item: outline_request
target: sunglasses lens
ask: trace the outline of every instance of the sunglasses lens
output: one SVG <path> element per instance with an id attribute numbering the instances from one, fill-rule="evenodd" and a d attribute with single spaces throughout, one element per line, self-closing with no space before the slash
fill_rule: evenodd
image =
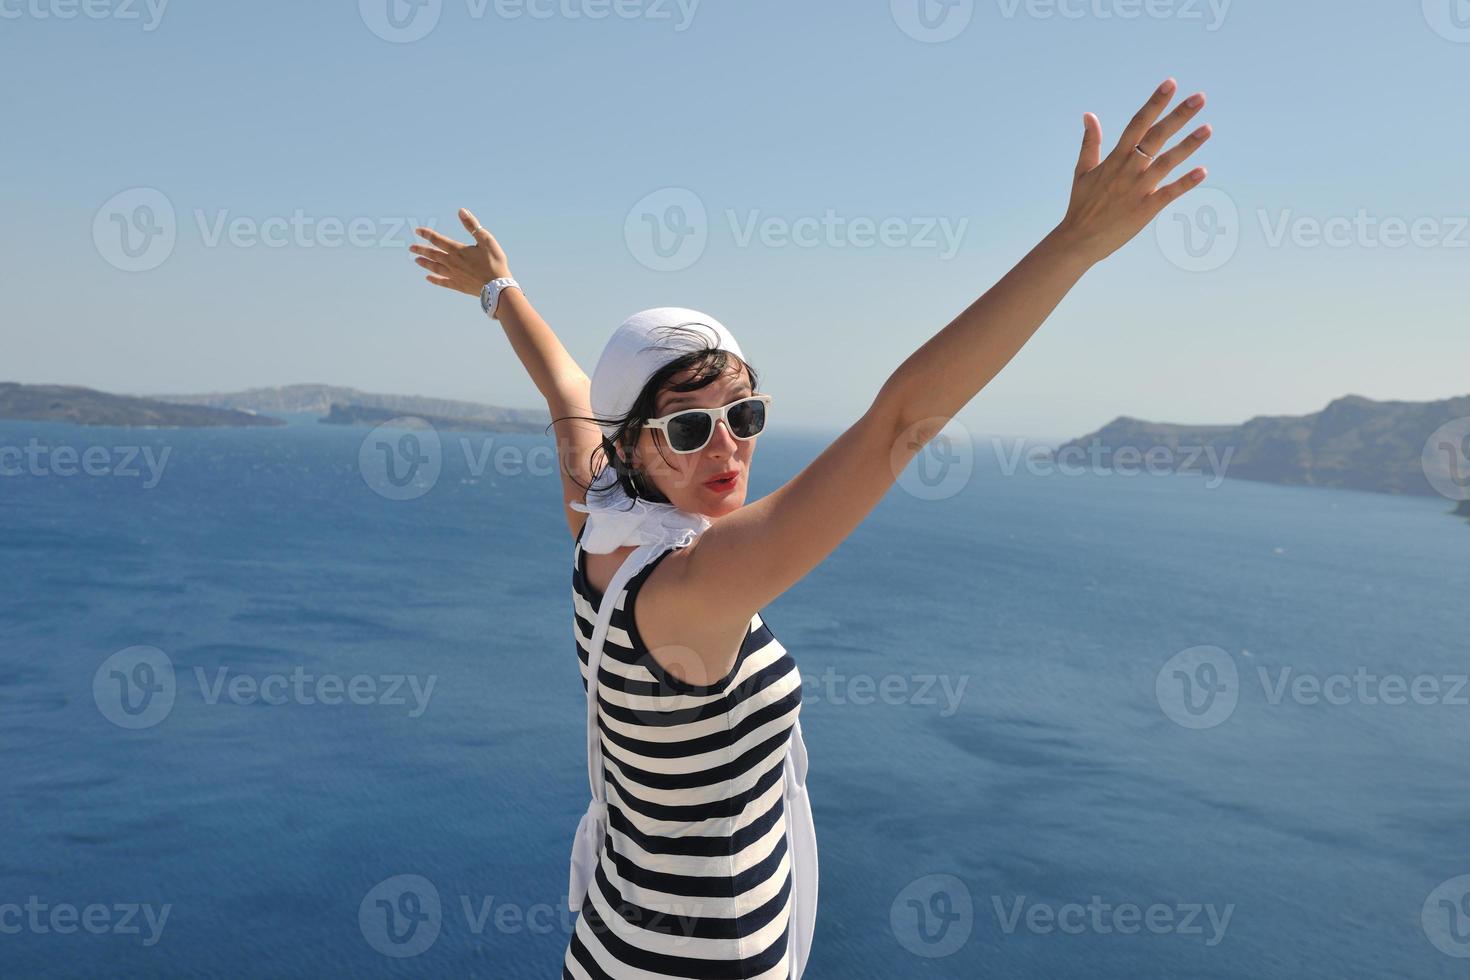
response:
<path id="1" fill-rule="evenodd" d="M 689 452 L 699 449 L 709 440 L 712 430 L 712 420 L 709 415 L 703 412 L 690 412 L 676 416 L 668 422 L 667 435 L 671 448 L 679 452 Z"/>
<path id="2" fill-rule="evenodd" d="M 756 399 L 748 399 L 731 408 L 727 415 L 732 433 L 739 438 L 751 438 L 763 430 L 766 418 L 765 403 Z"/>

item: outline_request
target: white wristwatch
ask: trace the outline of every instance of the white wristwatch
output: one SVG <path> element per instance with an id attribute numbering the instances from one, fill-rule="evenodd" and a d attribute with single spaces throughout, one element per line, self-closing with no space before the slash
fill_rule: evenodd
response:
<path id="1" fill-rule="evenodd" d="M 481 295 L 481 304 L 484 311 L 490 318 L 495 319 L 501 292 L 507 287 L 521 288 L 513 278 L 506 277 L 492 280 L 483 287 Z"/>

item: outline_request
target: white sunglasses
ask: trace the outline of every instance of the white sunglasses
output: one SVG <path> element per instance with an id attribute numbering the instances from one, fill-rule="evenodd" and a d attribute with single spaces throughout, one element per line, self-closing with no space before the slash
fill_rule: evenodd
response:
<path id="1" fill-rule="evenodd" d="M 718 408 L 686 408 L 643 423 L 646 427 L 663 431 L 670 447 L 675 453 L 686 454 L 700 451 L 708 444 L 719 421 L 723 419 L 735 438 L 745 440 L 753 438 L 764 429 L 767 415 L 766 407 L 773 397 L 768 394 L 753 394 Z"/>

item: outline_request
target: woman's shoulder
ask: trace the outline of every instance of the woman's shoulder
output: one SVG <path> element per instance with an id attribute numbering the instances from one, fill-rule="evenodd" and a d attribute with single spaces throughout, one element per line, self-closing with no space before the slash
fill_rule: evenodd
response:
<path id="1" fill-rule="evenodd" d="M 680 682 L 699 687 L 714 685 L 730 675 L 746 638 L 759 618 L 719 608 L 718 596 L 699 596 L 689 593 L 688 563 L 696 555 L 697 543 L 665 552 L 656 559 L 656 564 L 636 577 L 643 579 L 636 591 L 628 593 L 635 606 L 632 613 L 639 633 L 655 660 Z"/>
<path id="2" fill-rule="evenodd" d="M 656 663 L 676 681 L 705 689 L 730 676 L 749 635 L 762 623 L 757 615 L 744 616 L 719 606 L 718 596 L 697 596 L 689 593 L 688 561 L 696 555 L 698 539 L 682 547 L 671 547 L 658 554 L 626 582 L 622 614 L 633 644 L 646 650 Z M 579 533 L 574 546 L 574 583 L 594 610 L 599 606 L 618 570 L 636 548 L 628 547 L 597 555 L 584 550 Z"/>

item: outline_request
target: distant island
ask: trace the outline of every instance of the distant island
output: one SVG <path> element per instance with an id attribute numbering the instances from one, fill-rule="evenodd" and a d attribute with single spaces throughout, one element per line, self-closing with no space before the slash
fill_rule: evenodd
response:
<path id="1" fill-rule="evenodd" d="M 83 425 L 149 427 L 280 426 L 286 424 L 280 419 L 225 408 L 173 404 L 160 400 L 112 394 L 80 386 L 22 384 L 0 381 L 0 420 L 57 421 Z"/>
<path id="2" fill-rule="evenodd" d="M 1460 502 L 1457 508 L 1453 513 L 1457 516 L 1463 517 L 1470 521 L 1470 500 L 1465 500 Z"/>
<path id="3" fill-rule="evenodd" d="M 154 395 L 156 400 L 181 404 L 201 405 L 267 414 L 293 414 L 322 413 L 328 416 L 320 421 L 338 424 L 339 419 L 333 418 L 334 406 L 356 406 L 365 409 L 385 409 L 391 413 L 386 417 L 410 416 L 473 420 L 483 426 L 500 426 L 497 431 L 544 431 L 551 420 L 546 410 L 529 410 L 506 408 L 471 402 L 425 397 L 364 392 L 353 388 L 320 384 L 294 384 L 283 386 L 257 388 L 234 392 L 187 395 Z"/>
<path id="4" fill-rule="evenodd" d="M 549 422 L 535 423 L 516 420 L 429 415 L 424 413 L 411 413 L 396 409 L 372 407 L 357 404 L 347 405 L 333 403 L 329 408 L 327 416 L 318 421 L 326 424 L 375 426 L 392 419 L 406 416 L 439 430 L 484 431 L 507 433 L 544 433 Z"/>
<path id="5" fill-rule="evenodd" d="M 342 425 L 375 425 L 397 417 L 412 416 L 440 429 L 516 433 L 546 433 L 551 420 L 548 412 L 507 408 L 457 400 L 364 392 L 352 388 L 315 384 L 305 384 L 253 389 L 228 393 L 135 396 L 110 393 L 79 386 L 37 385 L 0 382 L 0 420 L 60 421 L 83 425 L 152 427 L 281 426 L 288 424 L 276 415 L 325 413 L 319 422 Z"/>
<path id="6" fill-rule="evenodd" d="M 1470 415 L 1470 396 L 1431 402 L 1378 401 L 1351 395 L 1334 400 L 1321 412 L 1300 416 L 1258 416 L 1238 425 L 1186 425 L 1150 422 L 1123 416 L 1091 434 L 1066 442 L 1052 451 L 1052 457 L 1112 465 L 1112 456 L 1125 449 L 1130 455 L 1126 468 L 1139 469 L 1146 465 L 1151 448 L 1177 472 L 1209 472 L 1213 461 L 1223 462 L 1217 475 L 1279 484 L 1344 488 L 1396 494 L 1436 495 L 1425 474 L 1422 454 L 1426 440 L 1444 423 Z M 1462 504 L 1459 512 L 1470 517 L 1470 508 Z M 1456 461 L 1444 460 L 1446 472 Z"/>

